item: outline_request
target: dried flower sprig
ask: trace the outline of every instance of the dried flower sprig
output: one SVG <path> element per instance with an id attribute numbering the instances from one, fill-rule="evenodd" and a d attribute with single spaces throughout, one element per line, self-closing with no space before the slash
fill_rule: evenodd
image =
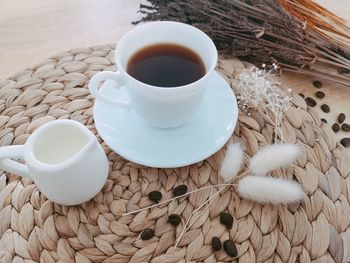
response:
<path id="1" fill-rule="evenodd" d="M 273 79 L 271 74 L 275 72 L 278 66 L 275 63 L 270 69 L 266 69 L 266 65 L 262 64 L 262 69 L 255 67 L 243 70 L 239 76 L 239 93 L 240 106 L 244 112 L 249 113 L 249 109 L 253 109 L 262 108 L 265 112 L 266 116 L 275 127 L 275 142 L 280 138 L 283 143 L 283 133 L 282 122 L 284 113 L 290 108 L 292 99 L 291 89 L 286 90 L 282 88 L 281 83 Z M 273 113 L 273 119 L 271 119 L 269 113 Z"/>
<path id="2" fill-rule="evenodd" d="M 184 194 L 159 203 L 123 214 L 123 216 L 132 214 L 161 205 L 180 198 L 188 196 L 189 194 L 215 187 L 221 187 L 216 193 L 212 195 L 202 204 L 192 212 L 184 225 L 182 230 L 175 243 L 176 248 L 183 236 L 203 213 L 207 210 L 215 199 L 224 190 L 230 186 L 237 187 L 237 190 L 241 197 L 261 203 L 284 204 L 300 200 L 303 196 L 303 191 L 301 187 L 297 182 L 265 176 L 258 175 L 252 176 L 250 175 L 240 179 L 249 172 L 256 174 L 262 174 L 294 162 L 301 152 L 299 146 L 291 144 L 279 144 L 267 146 L 256 153 L 252 158 L 249 166 L 249 170 L 237 175 L 243 161 L 244 152 L 239 144 L 229 144 L 220 170 L 220 172 L 223 176 L 226 183 L 208 186 L 193 190 Z M 202 209 L 202 210 L 193 220 L 192 216 Z M 240 178 L 238 184 L 233 182 Z M 266 163 L 276 162 L 271 165 Z M 190 224 L 191 218 L 193 223 Z"/>
<path id="3" fill-rule="evenodd" d="M 265 176 L 261 176 L 280 167 L 285 166 L 295 161 L 301 152 L 300 147 L 294 144 L 276 144 L 267 146 L 256 153 L 252 158 L 248 170 L 237 176 L 240 167 L 243 161 L 243 151 L 240 144 L 230 144 L 227 148 L 226 153 L 221 166 L 220 173 L 226 182 L 232 183 L 223 187 L 200 206 L 192 212 L 175 244 L 175 248 L 182 237 L 195 221 L 206 211 L 217 196 L 228 186 L 235 186 L 234 180 L 239 179 L 237 190 L 240 196 L 246 199 L 262 203 L 285 204 L 298 201 L 302 198 L 304 194 L 302 188 L 298 183 L 293 181 Z M 195 218 L 191 225 L 187 226 L 193 214 L 206 205 L 199 215 Z M 260 174 L 260 176 L 251 176 L 251 175 L 240 178 L 249 172 L 256 174 Z"/>
<path id="4" fill-rule="evenodd" d="M 142 4 L 139 11 L 145 15 L 139 22 L 143 21 L 166 20 L 177 21 L 192 24 L 210 35 L 221 53 L 231 54 L 259 66 L 263 63 L 269 64 L 278 63 L 282 71 L 291 71 L 320 77 L 350 86 L 350 41 L 350 30 L 346 23 L 332 13 L 309 0 L 230 0 L 226 1 L 214 0 L 148 0 L 149 5 Z"/>

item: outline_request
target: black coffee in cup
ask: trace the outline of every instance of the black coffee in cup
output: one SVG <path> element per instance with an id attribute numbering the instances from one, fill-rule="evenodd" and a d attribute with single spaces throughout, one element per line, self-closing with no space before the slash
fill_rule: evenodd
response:
<path id="1" fill-rule="evenodd" d="M 127 64 L 127 73 L 136 79 L 144 83 L 154 86 L 168 88 L 186 85 L 196 81 L 203 77 L 206 73 L 205 65 L 199 55 L 191 49 L 184 46 L 170 43 L 161 43 L 144 47 L 131 56 Z"/>

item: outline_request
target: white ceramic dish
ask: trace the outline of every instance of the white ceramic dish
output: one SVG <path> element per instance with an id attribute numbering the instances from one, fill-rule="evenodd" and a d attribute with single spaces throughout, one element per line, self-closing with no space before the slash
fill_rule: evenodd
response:
<path id="1" fill-rule="evenodd" d="M 214 72 L 209 84 L 203 108 L 198 116 L 188 124 L 180 127 L 164 129 L 150 126 L 131 111 L 127 112 L 123 109 L 117 108 L 96 100 L 93 110 L 93 114 L 97 131 L 109 147 L 117 153 L 130 161 L 152 167 L 164 168 L 185 166 L 205 159 L 221 149 L 231 136 L 234 130 L 237 121 L 238 113 L 236 98 L 229 85 L 217 72 Z M 118 90 L 113 87 L 113 82 L 107 80 L 100 89 L 105 96 L 122 98 L 128 96 L 123 89 Z"/>

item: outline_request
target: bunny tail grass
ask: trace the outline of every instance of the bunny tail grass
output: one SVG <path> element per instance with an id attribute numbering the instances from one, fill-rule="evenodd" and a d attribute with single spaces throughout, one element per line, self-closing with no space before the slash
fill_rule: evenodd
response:
<path id="1" fill-rule="evenodd" d="M 240 196 L 246 199 L 254 201 L 261 203 L 282 204 L 286 204 L 298 201 L 302 198 L 304 194 L 302 188 L 297 182 L 283 179 L 266 176 L 246 176 L 239 181 L 238 186 L 238 192 Z"/>
<path id="2" fill-rule="evenodd" d="M 249 169 L 252 174 L 257 175 L 264 175 L 271 171 L 289 164 L 296 160 L 300 154 L 301 150 L 300 146 L 295 144 L 287 143 L 285 144 L 275 144 L 267 146 L 261 150 L 256 153 L 252 158 L 250 162 Z"/>
<path id="3" fill-rule="evenodd" d="M 239 143 L 234 143 L 236 144 L 229 144 L 226 151 L 225 156 L 221 164 L 220 173 L 219 171 L 220 174 L 224 179 L 226 183 L 230 182 L 235 177 L 236 177 L 239 171 L 242 164 L 243 160 L 244 153 Z"/>

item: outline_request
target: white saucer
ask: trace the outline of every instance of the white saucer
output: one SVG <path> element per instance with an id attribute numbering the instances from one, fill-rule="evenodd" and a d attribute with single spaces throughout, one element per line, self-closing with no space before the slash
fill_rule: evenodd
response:
<path id="1" fill-rule="evenodd" d="M 125 110 L 110 106 L 96 100 L 93 110 L 94 121 L 98 132 L 109 147 L 117 153 L 130 161 L 152 167 L 164 168 L 185 166 L 205 159 L 219 150 L 227 141 L 231 136 L 233 132 L 237 121 L 238 113 L 236 98 L 229 85 L 216 71 L 209 84 L 203 109 L 198 117 L 189 124 L 176 128 L 164 129 L 151 126 L 147 124 L 142 120 L 132 111 L 128 113 Z M 114 88 L 112 82 L 106 81 L 101 88 L 101 92 L 110 97 L 122 97 L 126 95 L 123 89 L 118 90 Z"/>

